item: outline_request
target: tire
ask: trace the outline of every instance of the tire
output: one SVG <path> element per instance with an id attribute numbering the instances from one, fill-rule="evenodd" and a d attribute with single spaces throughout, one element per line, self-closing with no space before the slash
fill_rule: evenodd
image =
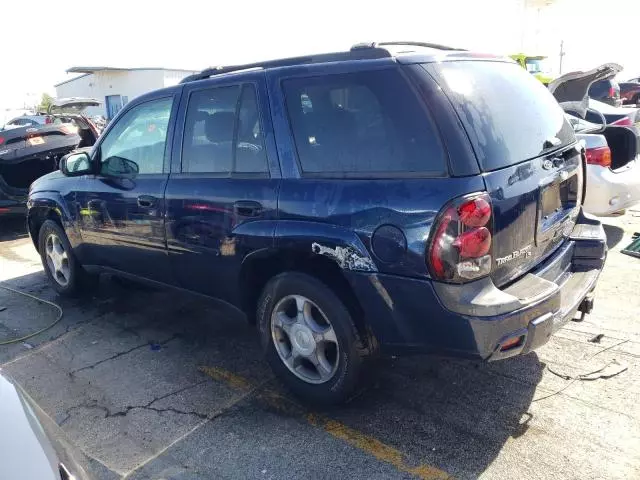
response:
<path id="1" fill-rule="evenodd" d="M 74 296 L 91 287 L 95 286 L 97 282 L 97 276 L 88 274 L 82 267 L 74 256 L 72 248 L 63 229 L 54 220 L 46 220 L 40 228 L 38 240 L 39 250 L 45 273 L 54 289 L 61 295 L 68 296 Z"/>
<path id="2" fill-rule="evenodd" d="M 325 405 L 344 402 L 353 395 L 361 380 L 364 363 L 364 352 L 350 313 L 344 304 L 332 290 L 315 278 L 302 273 L 288 272 L 276 276 L 267 283 L 258 302 L 257 320 L 261 344 L 267 360 L 275 374 L 286 387 L 306 402 Z M 303 352 L 308 354 L 311 348 L 315 351 L 307 356 L 302 356 Z"/>

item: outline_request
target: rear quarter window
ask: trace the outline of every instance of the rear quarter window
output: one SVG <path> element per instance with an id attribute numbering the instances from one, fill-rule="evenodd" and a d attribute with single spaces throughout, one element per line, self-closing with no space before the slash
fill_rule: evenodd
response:
<path id="1" fill-rule="evenodd" d="M 337 177 L 350 177 L 395 174 L 404 175 L 422 174 L 430 176 L 443 176 L 447 170 L 445 153 L 436 129 L 420 99 L 397 69 L 388 69 L 344 74 L 336 74 L 312 77 L 298 77 L 282 81 L 287 109 L 301 167 L 303 173 Z"/>
<path id="2" fill-rule="evenodd" d="M 423 66 L 445 90 L 471 140 L 482 170 L 489 171 L 507 167 L 542 155 L 575 141 L 575 135 L 560 106 L 542 83 L 515 63 L 490 61 L 458 61 L 427 64 Z"/>

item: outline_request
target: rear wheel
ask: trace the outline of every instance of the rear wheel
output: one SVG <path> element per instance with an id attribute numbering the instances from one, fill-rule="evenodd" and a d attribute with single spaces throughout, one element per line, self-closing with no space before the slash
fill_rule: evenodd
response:
<path id="1" fill-rule="evenodd" d="M 632 103 L 639 107 L 640 107 L 640 94 L 638 94 L 634 96 L 632 100 Z"/>
<path id="2" fill-rule="evenodd" d="M 96 277 L 87 273 L 78 262 L 73 253 L 71 246 L 63 229 L 54 220 L 46 220 L 41 227 L 39 233 L 39 249 L 44 270 L 53 288 L 61 295 L 74 295 L 80 292 L 84 287 L 93 286 L 96 281 Z"/>
<path id="3" fill-rule="evenodd" d="M 354 392 L 359 382 L 364 360 L 361 345 L 349 311 L 333 291 L 316 279 L 306 274 L 291 272 L 276 276 L 268 282 L 258 303 L 258 322 L 262 345 L 268 362 L 276 375 L 293 393 L 309 402 L 324 404 L 338 403 L 347 400 Z"/>

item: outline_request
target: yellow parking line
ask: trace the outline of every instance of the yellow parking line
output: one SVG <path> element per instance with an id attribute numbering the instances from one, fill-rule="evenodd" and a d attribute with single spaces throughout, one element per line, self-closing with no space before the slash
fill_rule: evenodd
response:
<path id="1" fill-rule="evenodd" d="M 235 389 L 246 391 L 251 389 L 252 387 L 251 383 L 242 377 L 224 369 L 213 367 L 200 366 L 198 370 L 218 381 L 222 382 Z"/>
<path id="2" fill-rule="evenodd" d="M 404 454 L 395 448 L 385 444 L 379 440 L 327 417 L 309 411 L 292 400 L 270 389 L 266 388 L 257 394 L 257 399 L 289 415 L 299 417 L 306 420 L 310 425 L 323 429 L 326 433 L 351 445 L 381 461 L 391 465 L 401 472 L 410 474 L 424 480 L 450 480 L 454 478 L 438 468 L 425 464 L 414 466 L 407 464 Z M 233 388 L 245 391 L 251 388 L 251 383 L 246 379 L 226 370 L 215 367 L 200 367 L 199 370 L 215 379 L 224 383 Z"/>
<path id="3" fill-rule="evenodd" d="M 310 424 L 320 426 L 329 434 L 344 441 L 369 454 L 379 460 L 393 465 L 397 470 L 414 475 L 420 479 L 439 480 L 444 480 L 452 478 L 447 473 L 435 467 L 429 465 L 423 464 L 413 467 L 406 463 L 404 454 L 398 450 L 390 446 L 383 443 L 377 439 L 362 433 L 334 420 L 315 416 L 314 414 L 309 414 L 306 419 Z"/>

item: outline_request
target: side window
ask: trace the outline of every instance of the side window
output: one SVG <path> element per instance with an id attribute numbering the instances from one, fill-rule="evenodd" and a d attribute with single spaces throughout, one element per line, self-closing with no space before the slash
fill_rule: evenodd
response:
<path id="1" fill-rule="evenodd" d="M 264 173 L 268 171 L 255 90 L 252 85 L 219 87 L 196 91 L 191 94 L 186 114 L 182 153 L 182 173 L 214 173 L 218 174 L 243 173 Z"/>
<path id="2" fill-rule="evenodd" d="M 107 134 L 100 147 L 100 155 L 103 172 L 118 174 L 123 163 L 132 162 L 136 164 L 139 174 L 156 174 L 163 173 L 167 133 L 173 100 L 172 98 L 163 98 L 141 104 L 128 111 Z"/>
<path id="3" fill-rule="evenodd" d="M 233 137 L 235 118 L 235 114 L 240 93 L 240 86 L 230 86 L 194 91 L 190 96 L 186 115 L 182 153 L 182 173 L 230 173 L 233 159 Z"/>
<path id="4" fill-rule="evenodd" d="M 287 108 L 302 170 L 306 173 L 334 174 L 340 176 L 345 174 L 416 173 L 441 174 L 446 171 L 446 158 L 434 125 L 413 91 L 398 71 L 389 69 L 340 75 L 290 79 L 283 82 Z"/>

